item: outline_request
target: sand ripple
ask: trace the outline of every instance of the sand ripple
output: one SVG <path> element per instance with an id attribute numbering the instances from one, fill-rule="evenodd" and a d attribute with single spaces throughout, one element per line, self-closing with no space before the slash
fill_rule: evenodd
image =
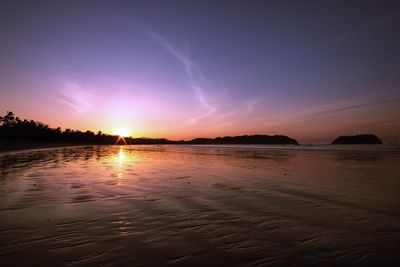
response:
<path id="1" fill-rule="evenodd" d="M 250 148 L 240 147 L 144 146 L 137 147 L 94 146 L 82 148 L 76 147 L 5 154 L 0 156 L 0 266 L 160 266 L 164 265 L 229 266 L 398 266 L 400 258 L 398 248 L 400 240 L 400 154 L 397 150 L 361 151 Z"/>

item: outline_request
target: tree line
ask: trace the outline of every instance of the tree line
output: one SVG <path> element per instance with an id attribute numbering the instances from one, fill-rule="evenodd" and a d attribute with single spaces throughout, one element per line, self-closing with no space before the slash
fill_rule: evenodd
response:
<path id="1" fill-rule="evenodd" d="M 67 129 L 63 130 L 59 127 L 55 128 L 51 128 L 46 124 L 32 120 L 28 120 L 26 119 L 22 120 L 18 117 L 15 116 L 13 112 L 7 111 L 5 116 L 0 116 L 0 138 L 10 140 L 33 141 L 50 141 L 59 142 L 82 143 L 105 144 L 111 144 L 116 142 L 119 136 L 105 134 L 100 131 L 97 133 L 90 131 L 83 131 Z"/>
<path id="2" fill-rule="evenodd" d="M 67 129 L 63 130 L 59 127 L 53 129 L 46 124 L 32 120 L 22 120 L 11 111 L 7 111 L 5 116 L 0 116 L 0 139 L 27 141 L 43 141 L 72 143 L 95 144 L 182 144 L 293 144 L 298 145 L 296 139 L 281 135 L 256 135 L 230 136 L 211 138 L 197 138 L 187 141 L 182 140 L 178 141 L 172 141 L 165 138 L 136 138 L 128 137 L 122 138 L 116 135 L 105 134 L 100 131 L 96 133 L 89 131 L 83 131 Z"/>

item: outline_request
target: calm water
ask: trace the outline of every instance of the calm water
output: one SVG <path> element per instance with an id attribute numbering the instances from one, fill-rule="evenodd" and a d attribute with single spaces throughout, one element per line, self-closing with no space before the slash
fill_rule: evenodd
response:
<path id="1" fill-rule="evenodd" d="M 90 146 L 29 151 L 16 153 L 0 154 L 0 266 L 154 266 L 169 265 L 222 266 L 246 265 L 251 266 L 338 266 L 351 264 L 355 266 L 400 266 L 400 152 L 399 148 L 382 146 L 368 147 L 304 147 L 223 146 Z"/>

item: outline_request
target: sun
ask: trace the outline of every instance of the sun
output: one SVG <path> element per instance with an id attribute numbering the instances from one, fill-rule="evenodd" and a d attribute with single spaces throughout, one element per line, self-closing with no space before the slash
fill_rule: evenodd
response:
<path id="1" fill-rule="evenodd" d="M 124 128 L 118 128 L 113 132 L 120 137 L 129 137 L 130 135 L 130 133 L 128 129 Z"/>

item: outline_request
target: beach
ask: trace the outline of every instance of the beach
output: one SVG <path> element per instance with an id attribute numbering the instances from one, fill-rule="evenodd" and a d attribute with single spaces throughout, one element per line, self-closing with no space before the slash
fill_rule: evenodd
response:
<path id="1" fill-rule="evenodd" d="M 399 251 L 400 235 L 400 148 L 391 146 L 237 146 L 143 145 L 139 146 L 93 146 L 52 148 L 0 154 L 0 266 L 276 266 L 398 266 L 400 261 Z"/>
<path id="2" fill-rule="evenodd" d="M 29 141 L 7 140 L 0 140 L 0 153 L 6 153 L 18 151 L 24 151 L 29 150 L 40 149 L 57 148 L 62 147 L 83 146 L 87 146 L 87 143 L 86 145 L 81 143 L 53 142 L 49 141 L 45 142 L 41 141 Z"/>

